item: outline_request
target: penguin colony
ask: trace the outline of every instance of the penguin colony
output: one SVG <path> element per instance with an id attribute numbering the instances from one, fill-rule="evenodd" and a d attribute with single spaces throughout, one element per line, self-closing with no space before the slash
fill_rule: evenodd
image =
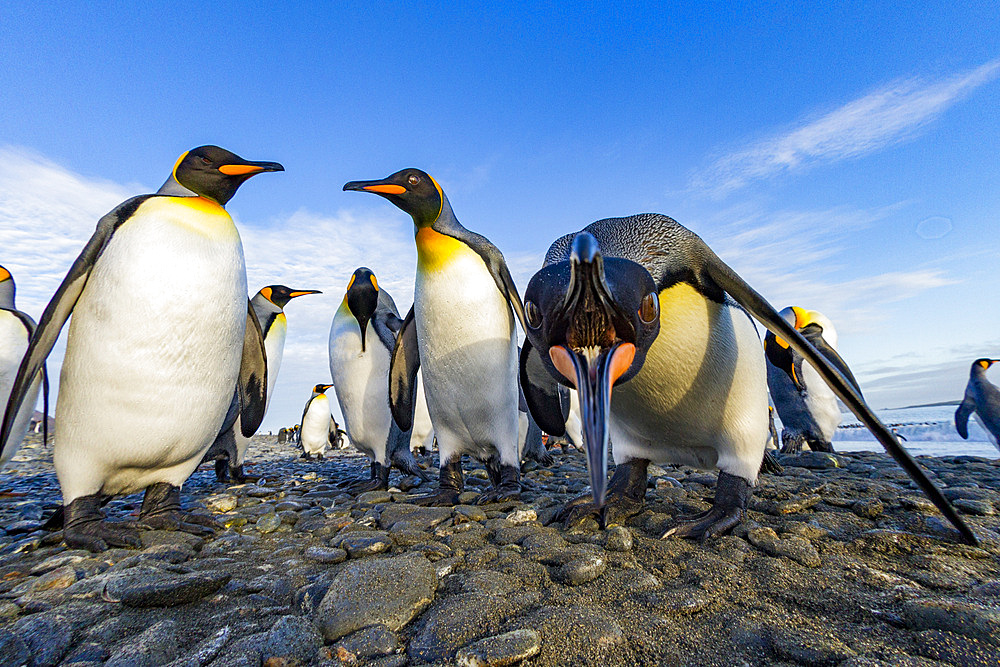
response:
<path id="1" fill-rule="evenodd" d="M 440 461 L 437 489 L 410 500 L 423 505 L 454 505 L 464 490 L 463 458 L 484 462 L 491 485 L 477 500 L 483 504 L 519 498 L 521 461 L 552 462 L 542 443 L 542 431 L 585 449 L 591 492 L 566 504 L 557 517 L 566 527 L 592 514 L 607 526 L 643 510 L 649 464 L 672 463 L 719 470 L 714 505 L 709 511 L 680 521 L 662 535 L 706 539 L 729 531 L 743 520 L 770 441 L 777 445 L 769 397 L 782 422 L 781 448 L 831 451 L 841 401 L 862 421 L 971 545 L 978 540 L 937 488 L 866 405 L 854 376 L 836 351 L 837 333 L 826 316 L 795 306 L 777 312 L 695 234 L 667 216 L 650 214 L 600 220 L 555 240 L 521 297 L 498 247 L 461 224 L 441 185 L 427 173 L 411 167 L 379 180 L 351 181 L 342 189 L 377 194 L 412 217 L 417 258 L 413 304 L 403 318 L 371 269 L 360 267 L 352 274 L 328 335 L 331 384 L 315 384 L 298 425 L 279 432 L 279 440 L 301 443 L 303 458 L 321 457 L 345 435 L 370 461 L 367 477 L 339 481 L 353 493 L 388 488 L 391 468 L 426 479 L 411 450 L 438 445 Z M 264 417 L 282 359 L 286 328 L 284 308 L 292 298 L 320 292 L 269 284 L 249 300 L 241 238 L 225 207 L 242 184 L 258 173 L 284 171 L 280 163 L 249 161 L 214 145 L 182 153 L 159 191 L 129 199 L 104 216 L 45 309 L 38 325 L 14 306 L 14 278 L 0 266 L 0 405 L 5 405 L 0 440 L 0 464 L 11 457 L 21 443 L 45 377 L 45 359 L 72 314 L 60 378 L 54 462 L 63 497 L 62 524 L 67 545 L 96 551 L 141 545 L 138 529 L 163 528 L 208 534 L 218 527 L 212 519 L 181 510 L 180 487 L 203 460 L 214 460 L 218 479 L 248 480 L 243 468 L 249 442 Z M 954 421 L 963 438 L 972 414 L 996 442 L 1000 432 L 1000 392 L 984 376 L 994 359 L 978 359 Z M 106 521 L 101 508 L 113 495 L 146 492 L 136 521 Z M 331 416 L 328 390 L 333 387 L 345 422 L 342 432 Z M 522 349 L 517 344 L 518 325 L 526 336 Z M 609 449 L 616 465 L 609 483 Z"/>

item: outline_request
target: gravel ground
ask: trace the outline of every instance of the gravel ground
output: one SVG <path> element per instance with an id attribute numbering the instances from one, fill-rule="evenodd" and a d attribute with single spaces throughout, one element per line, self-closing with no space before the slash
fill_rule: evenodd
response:
<path id="1" fill-rule="evenodd" d="M 33 529 L 60 502 L 50 451 L 31 440 L 0 475 L 0 489 L 22 494 L 0 498 L 0 635 L 0 664 L 47 666 L 405 665 L 409 664 L 524 665 L 999 665 L 1000 657 L 1000 462 L 970 457 L 920 458 L 983 540 L 981 548 L 956 544 L 954 533 L 890 458 L 872 453 L 783 457 L 784 474 L 762 476 L 747 522 L 730 535 L 703 543 L 657 538 L 677 515 L 706 510 L 714 492 L 715 474 L 686 468 L 651 468 L 647 510 L 620 526 L 601 531 L 594 521 L 566 530 L 548 523 L 560 505 L 586 489 L 586 463 L 581 453 L 556 454 L 551 468 L 527 467 L 522 503 L 425 509 L 406 502 L 413 480 L 392 476 L 393 490 L 349 496 L 334 483 L 367 474 L 366 460 L 355 452 L 337 452 L 323 461 L 302 461 L 293 447 L 259 435 L 251 446 L 249 472 L 265 476 L 257 485 L 218 484 L 205 465 L 184 486 L 187 507 L 213 513 L 227 528 L 208 540 L 177 532 L 146 531 L 143 550 L 113 549 L 99 555 L 65 548 L 60 535 Z M 141 496 L 129 496 L 107 506 L 111 518 L 125 518 L 138 510 Z M 487 485 L 485 471 L 475 466 L 467 476 L 467 504 Z"/>

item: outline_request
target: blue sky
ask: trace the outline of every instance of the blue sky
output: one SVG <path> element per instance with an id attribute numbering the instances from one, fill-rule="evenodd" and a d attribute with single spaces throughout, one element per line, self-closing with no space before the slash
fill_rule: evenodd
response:
<path id="1" fill-rule="evenodd" d="M 326 292 L 291 302 L 285 360 L 264 429 L 296 422 L 312 385 L 328 378 L 325 336 L 352 270 L 363 264 L 373 269 L 404 309 L 411 299 L 415 255 L 409 218 L 379 198 L 340 192 L 345 180 L 380 178 L 405 166 L 421 167 L 443 184 L 462 223 L 498 244 L 522 289 L 553 239 L 599 218 L 650 211 L 668 214 L 698 233 L 777 307 L 799 305 L 824 312 L 838 326 L 841 350 L 875 408 L 960 398 L 972 358 L 1000 355 L 1000 310 L 997 306 L 1000 194 L 1000 9 L 994 4 L 917 3 L 913 6 L 729 4 L 473 3 L 278 5 L 271 3 L 149 3 L 131 9 L 103 3 L 38 6 L 2 1 L 0 16 L 0 262 L 16 275 L 20 307 L 37 316 L 102 214 L 128 196 L 157 189 L 181 151 L 212 142 L 252 159 L 280 160 L 288 171 L 248 182 L 228 206 L 243 234 L 251 289 L 274 282 Z"/>

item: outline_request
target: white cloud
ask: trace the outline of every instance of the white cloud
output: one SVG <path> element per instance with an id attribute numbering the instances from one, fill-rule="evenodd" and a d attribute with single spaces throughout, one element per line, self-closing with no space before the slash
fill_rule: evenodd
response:
<path id="1" fill-rule="evenodd" d="M 1000 72 L 1000 60 L 994 60 L 970 71 L 941 80 L 929 81 L 918 78 L 898 80 L 818 117 L 804 120 L 788 131 L 769 137 L 717 159 L 707 168 L 694 174 L 690 182 L 691 189 L 721 196 L 747 185 L 786 172 L 801 170 L 823 162 L 834 162 L 859 156 L 907 140 L 974 89 L 996 78 Z"/>

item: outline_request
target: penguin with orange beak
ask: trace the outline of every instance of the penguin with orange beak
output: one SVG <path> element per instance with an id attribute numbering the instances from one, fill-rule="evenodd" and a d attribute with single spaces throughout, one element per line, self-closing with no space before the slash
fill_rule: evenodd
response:
<path id="1" fill-rule="evenodd" d="M 973 362 L 964 397 L 955 414 L 956 429 L 963 439 L 968 439 L 968 418 L 972 415 L 986 433 L 991 442 L 1000 449 L 1000 390 L 986 378 L 986 371 L 994 364 L 1000 362 L 996 359 L 982 358 Z"/>
<path id="2" fill-rule="evenodd" d="M 561 436 L 565 422 L 557 382 L 578 390 L 592 492 L 570 502 L 557 516 L 566 526 L 594 513 L 607 525 L 619 523 L 643 509 L 649 463 L 672 463 L 719 470 L 713 507 L 703 514 L 682 519 L 664 534 L 703 539 L 729 531 L 744 519 L 769 437 L 769 416 L 764 353 L 751 315 L 805 358 L 918 484 L 970 544 L 977 538 L 934 484 L 871 411 L 847 379 L 695 234 L 665 215 L 647 214 L 601 220 L 555 241 L 524 293 L 528 335 L 520 359 L 520 379 L 529 408 L 543 430 Z M 617 468 L 607 484 L 609 434 Z"/>

